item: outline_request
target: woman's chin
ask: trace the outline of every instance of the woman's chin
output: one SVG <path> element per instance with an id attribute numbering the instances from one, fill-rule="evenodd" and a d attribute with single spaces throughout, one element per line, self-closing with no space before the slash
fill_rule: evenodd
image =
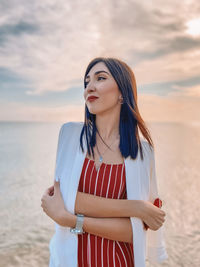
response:
<path id="1" fill-rule="evenodd" d="M 88 107 L 88 111 L 92 114 L 95 115 L 99 113 L 99 111 L 98 110 L 94 108 L 90 108 L 90 110 Z"/>
<path id="2" fill-rule="evenodd" d="M 107 110 L 105 108 L 100 110 L 101 109 L 93 108 L 95 107 L 92 107 L 88 108 L 88 110 L 91 114 L 96 115 L 103 115 Z"/>

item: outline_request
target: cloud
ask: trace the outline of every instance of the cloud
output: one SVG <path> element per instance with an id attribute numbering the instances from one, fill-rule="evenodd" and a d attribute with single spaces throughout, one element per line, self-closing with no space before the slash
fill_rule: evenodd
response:
<path id="1" fill-rule="evenodd" d="M 64 91 L 73 86 L 82 86 L 82 78 L 87 64 L 94 56 L 115 56 L 123 59 L 135 69 L 139 76 L 139 80 L 145 83 L 183 79 L 197 75 L 197 69 L 199 65 L 198 55 L 199 37 L 194 38 L 186 33 L 186 22 L 193 17 L 197 16 L 199 8 L 197 1 L 169 1 L 165 2 L 155 1 L 154 4 L 146 1 L 130 1 L 117 2 L 112 0 L 92 1 L 66 1 L 62 0 L 42 1 L 27 1 L 23 0 L 15 1 L 6 0 L 0 2 L 0 34 L 1 38 L 0 49 L 0 67 L 5 68 L 28 80 L 30 84 L 27 95 L 42 94 L 49 91 Z M 188 72 L 183 62 L 189 66 Z"/>
<path id="2" fill-rule="evenodd" d="M 0 120 L 66 121 L 71 120 L 83 120 L 83 105 L 72 105 L 72 93 L 78 92 L 69 88 L 83 88 L 83 76 L 87 65 L 92 58 L 98 56 L 115 56 L 125 61 L 133 68 L 138 86 L 145 89 L 146 94 L 138 93 L 141 112 L 146 121 L 199 121 L 198 111 L 200 102 L 199 83 L 198 79 L 200 71 L 200 36 L 189 34 L 187 26 L 189 21 L 199 17 L 200 5 L 199 1 L 191 0 L 148 1 L 134 0 L 121 1 L 107 0 L 82 0 L 67 1 L 63 0 L 40 1 L 12 0 L 1 0 L 0 5 L 0 67 L 1 99 L 7 99 L 1 102 Z M 51 99 L 58 91 L 60 96 L 67 97 L 66 106 L 56 96 L 54 104 Z M 18 104 L 13 101 L 14 95 L 18 95 Z M 26 95 L 22 99 L 22 94 Z M 69 94 L 64 93 L 68 90 Z"/>
<path id="3" fill-rule="evenodd" d="M 48 91 L 63 91 L 74 85 L 74 80 L 76 85 L 80 85 L 80 80 L 82 68 L 84 67 L 83 60 L 86 57 L 88 62 L 93 49 L 96 55 L 95 45 L 97 37 L 95 22 L 92 16 L 88 10 L 81 1 L 77 11 L 76 3 L 63 1 L 53 1 L 44 4 L 39 1 L 32 2 L 31 5 L 25 1 L 20 1 L 19 7 L 23 5 L 24 8 L 16 7 L 15 11 L 18 16 L 13 13 L 14 6 L 10 6 L 10 11 L 8 10 L 9 15 L 4 18 L 4 25 L 0 26 L 3 32 L 7 26 L 9 19 L 13 22 L 10 28 L 16 27 L 19 23 L 20 18 L 35 26 L 39 31 L 24 31 L 17 35 L 10 34 L 9 30 L 4 36 L 4 41 L 0 48 L 0 66 L 15 72 L 21 76 L 29 79 L 36 94 Z M 15 27 L 13 25 L 15 21 Z"/>
<path id="4" fill-rule="evenodd" d="M 190 87 L 176 86 L 173 87 L 177 90 L 175 91 L 170 93 L 169 95 L 172 96 L 180 96 L 195 97 L 199 97 L 200 99 L 200 84 Z"/>
<path id="5" fill-rule="evenodd" d="M 184 53 L 171 53 L 170 55 L 166 55 L 152 60 L 147 60 L 143 62 L 136 64 L 135 71 L 138 82 L 142 84 L 157 82 L 182 81 L 190 79 L 193 77 L 199 77 L 200 69 L 200 50 L 190 50 Z"/>
<path id="6" fill-rule="evenodd" d="M 164 122 L 168 122 L 191 123 L 200 123 L 200 113 L 198 112 L 200 104 L 200 98 L 192 95 L 189 99 L 187 95 L 170 95 L 166 97 L 152 95 L 140 94 L 139 97 L 139 108 L 143 118 L 147 121 L 158 122 L 156 121 Z"/>
<path id="7" fill-rule="evenodd" d="M 2 26 L 1 25 L 0 32 L 0 42 L 2 43 L 6 41 L 8 36 L 19 36 L 25 33 L 32 34 L 30 33 L 35 33 L 37 31 L 37 27 L 36 25 L 21 21 L 20 22 L 14 25 L 9 24 Z"/>
<path id="8" fill-rule="evenodd" d="M 55 122 L 59 121 L 63 122 L 72 121 L 83 121 L 84 117 L 84 106 L 82 105 L 69 105 L 58 107 L 46 107 L 32 105 L 28 105 L 19 103 L 12 102 L 8 103 L 4 103 L 2 101 L 0 102 L 1 106 L 0 121 L 39 121 L 43 122 L 44 121 Z"/>

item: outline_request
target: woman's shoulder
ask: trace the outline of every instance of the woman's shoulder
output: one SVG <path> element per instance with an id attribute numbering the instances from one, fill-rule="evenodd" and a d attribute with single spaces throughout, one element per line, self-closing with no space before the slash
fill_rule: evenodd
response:
<path id="1" fill-rule="evenodd" d="M 152 157 L 154 153 L 154 149 L 149 143 L 146 139 L 142 138 L 141 140 L 140 138 L 142 148 L 144 153 L 145 153 L 145 156 L 146 154 L 149 158 L 153 158 Z"/>
<path id="2" fill-rule="evenodd" d="M 80 131 L 82 128 L 84 123 L 82 122 L 70 121 L 68 122 L 67 122 L 63 124 L 62 123 L 61 130 L 64 131 L 71 132 Z"/>
<path id="3" fill-rule="evenodd" d="M 81 128 L 82 129 L 84 123 L 82 122 L 75 122 L 71 121 L 69 122 L 63 123 L 60 128 L 59 135 L 59 140 L 65 141 L 64 140 L 70 141 L 69 140 L 69 139 L 72 140 L 73 138 L 77 139 L 81 132 Z"/>
<path id="4" fill-rule="evenodd" d="M 152 147 L 146 139 L 142 138 L 139 140 L 141 141 L 141 145 L 146 149 L 154 149 Z"/>

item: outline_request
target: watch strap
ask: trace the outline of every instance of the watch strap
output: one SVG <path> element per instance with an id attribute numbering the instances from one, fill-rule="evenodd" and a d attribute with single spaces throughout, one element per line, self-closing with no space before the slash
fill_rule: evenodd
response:
<path id="1" fill-rule="evenodd" d="M 80 229 L 81 230 L 83 226 L 84 217 L 85 216 L 81 214 L 77 214 L 76 228 Z"/>
<path id="2" fill-rule="evenodd" d="M 76 234 L 80 234 L 84 233 L 83 228 L 84 215 L 82 214 L 76 214 L 77 219 L 76 222 L 76 227 L 74 228 L 70 228 L 70 232 Z"/>

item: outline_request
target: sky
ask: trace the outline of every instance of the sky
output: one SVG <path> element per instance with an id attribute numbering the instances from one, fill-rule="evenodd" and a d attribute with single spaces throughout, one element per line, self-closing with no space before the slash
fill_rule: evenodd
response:
<path id="1" fill-rule="evenodd" d="M 163 122 L 200 123 L 200 2 L 196 0 L 151 0 L 125 0 L 121 1 L 111 0 L 37 0 L 33 1 L 21 0 L 0 0 L 0 121 L 57 121 L 61 122 L 74 121 L 83 121 L 84 117 L 83 78 L 85 70 L 89 62 L 95 57 L 101 56 L 116 57 L 126 62 L 132 69 L 135 75 L 137 84 L 139 110 L 144 120 L 151 122 Z"/>

